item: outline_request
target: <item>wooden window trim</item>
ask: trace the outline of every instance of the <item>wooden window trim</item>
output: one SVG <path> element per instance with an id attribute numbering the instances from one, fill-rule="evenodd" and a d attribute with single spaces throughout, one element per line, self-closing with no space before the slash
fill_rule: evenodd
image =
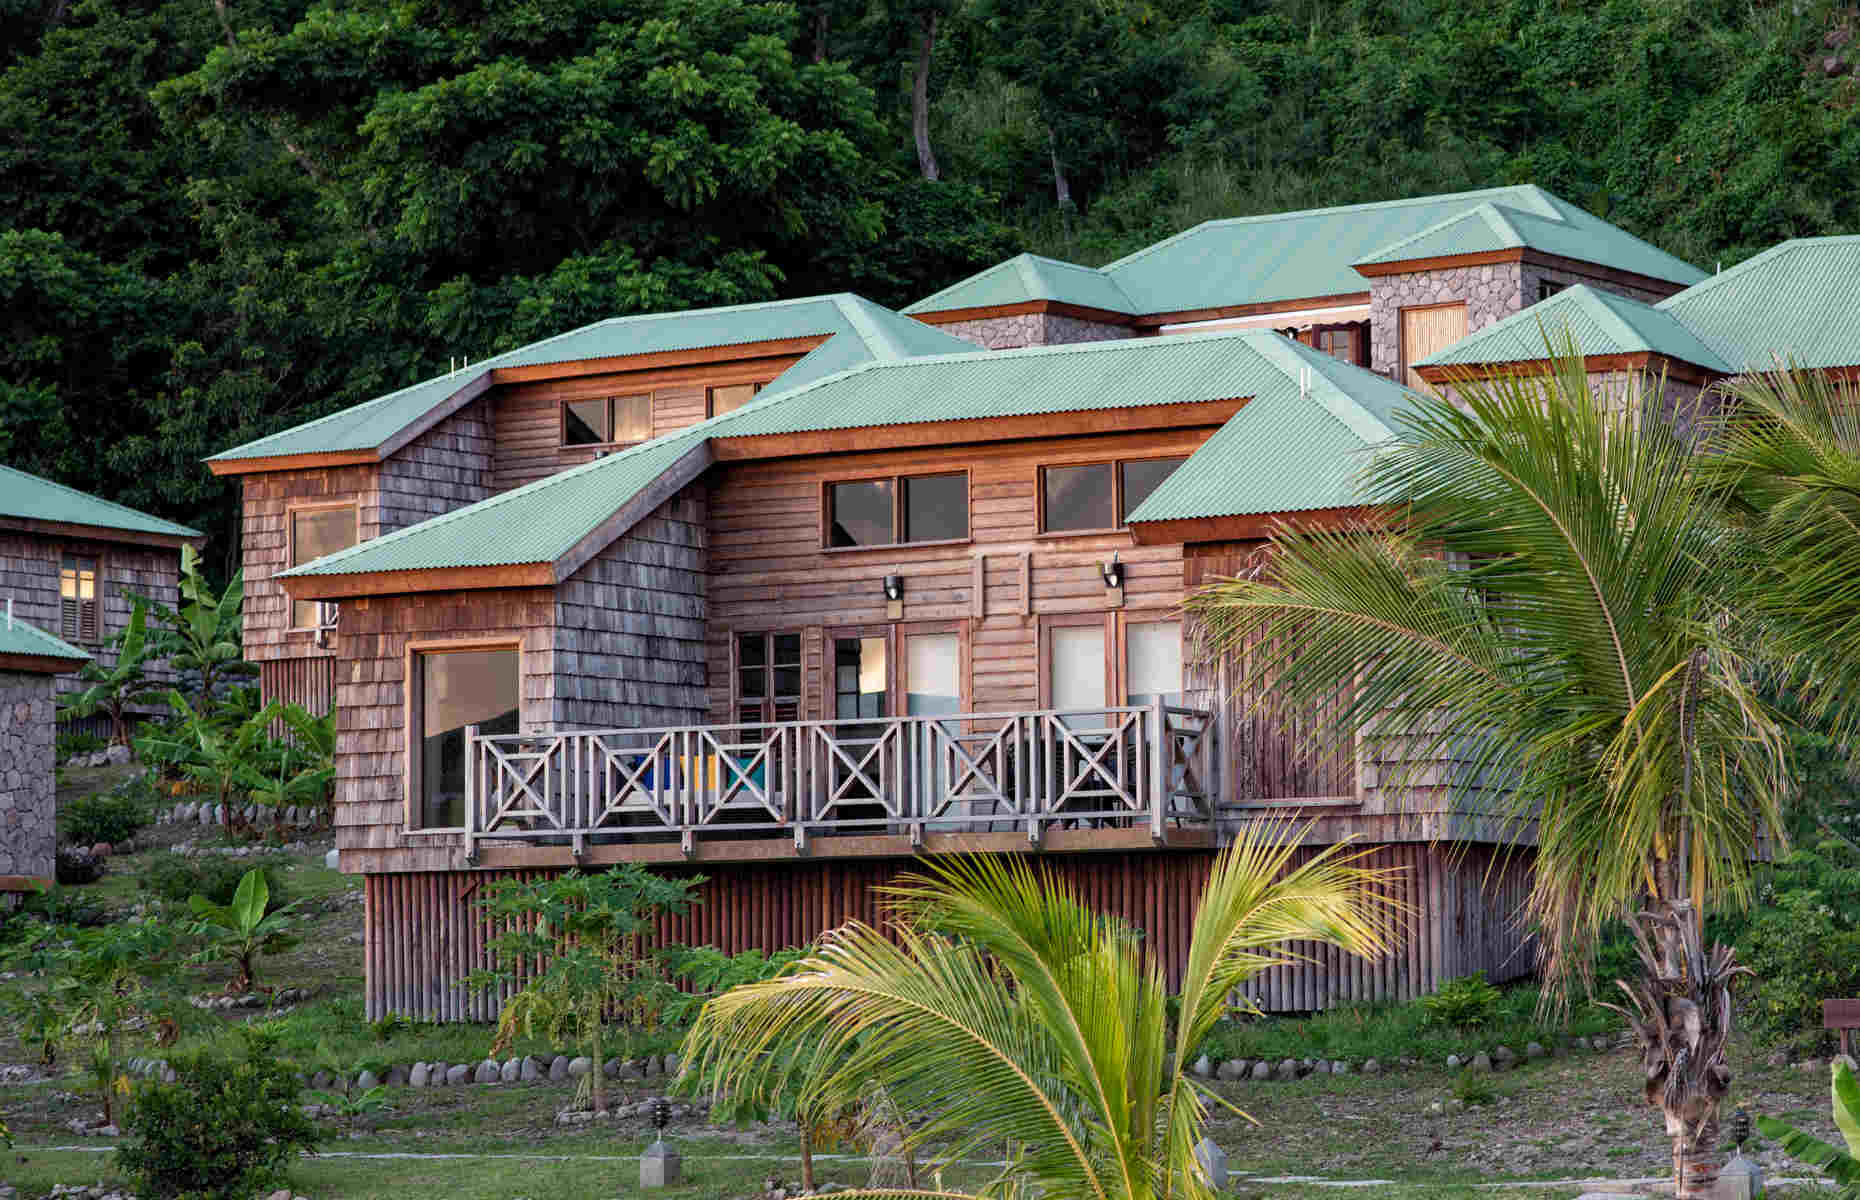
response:
<path id="1" fill-rule="evenodd" d="M 285 509 L 285 556 L 283 569 L 287 570 L 296 565 L 295 520 L 297 514 L 305 512 L 337 511 L 346 508 L 355 512 L 356 539 L 353 545 L 359 545 L 366 540 L 362 533 L 360 497 L 348 497 L 343 499 L 287 502 Z M 315 635 L 315 627 L 297 626 L 294 621 L 296 601 L 286 593 L 285 631 L 286 635 Z"/>
<path id="2" fill-rule="evenodd" d="M 770 380 L 756 379 L 754 380 L 720 384 L 713 384 L 705 386 L 705 418 L 709 419 L 719 415 L 716 410 L 714 393 L 720 387 L 734 387 L 749 386 L 753 389 L 751 397 L 745 404 L 752 403 Z"/>
<path id="3" fill-rule="evenodd" d="M 107 554 L 103 548 L 80 550 L 62 544 L 58 550 L 59 636 L 75 645 L 86 646 L 103 646 L 108 639 L 108 633 L 105 628 L 105 587 Z M 81 636 L 83 624 L 81 599 L 77 624 L 78 636 L 66 637 L 63 619 L 63 562 L 66 557 L 82 560 L 89 559 L 94 563 L 94 593 L 92 601 L 94 617 L 94 631 L 92 638 L 86 639 Z"/>
<path id="4" fill-rule="evenodd" d="M 1114 516 L 1123 512 L 1123 469 L 1126 464 L 1172 460 L 1186 461 L 1194 452 L 1168 453 L 1109 458 L 1090 458 L 1075 462 L 1059 460 L 1040 463 L 1034 470 L 1034 493 L 1036 516 L 1036 537 L 1041 539 L 1083 537 L 1098 537 L 1130 532 L 1130 525 L 1120 519 L 1114 526 L 1072 530 L 1048 530 L 1045 503 L 1044 473 L 1050 468 L 1065 469 L 1090 466 L 1110 465 L 1112 480 L 1112 509 Z"/>
<path id="5" fill-rule="evenodd" d="M 837 554 L 922 548 L 972 545 L 974 516 L 972 474 L 967 466 L 951 470 L 932 470 L 895 473 L 862 474 L 822 479 L 819 484 L 819 541 L 822 552 Z M 962 476 L 965 496 L 965 523 L 971 532 L 971 536 L 955 539 L 938 539 L 914 541 L 893 541 L 869 545 L 838 547 L 831 544 L 832 518 L 832 489 L 837 485 L 870 482 L 889 482 L 892 486 L 892 532 L 895 539 L 904 522 L 904 482 L 910 479 L 937 478 L 957 475 Z"/>
<path id="6" fill-rule="evenodd" d="M 772 705 L 775 694 L 772 689 L 774 662 L 765 662 L 763 669 L 770 673 L 767 682 L 768 688 L 761 699 L 765 715 L 757 722 L 743 722 L 739 720 L 744 699 L 740 692 L 740 639 L 747 637 L 761 637 L 765 639 L 787 635 L 796 636 L 801 640 L 797 665 L 800 672 L 800 687 L 795 696 L 796 720 L 806 720 L 808 696 L 808 655 L 807 630 L 805 626 L 771 627 L 732 628 L 725 631 L 728 648 L 728 720 L 725 725 L 775 723 Z M 772 655 L 772 644 L 767 651 Z"/>
<path id="7" fill-rule="evenodd" d="M 649 426 L 656 428 L 657 394 L 654 389 L 612 391 L 596 396 L 564 397 L 558 401 L 558 449 L 572 452 L 591 451 L 607 451 L 634 447 L 652 439 L 655 435 L 650 432 L 646 438 L 632 441 L 617 441 L 612 438 L 615 423 L 614 405 L 616 401 L 644 396 L 647 401 Z M 572 444 L 567 441 L 567 409 L 572 404 L 579 404 L 596 398 L 606 404 L 606 420 L 608 439 L 604 441 Z"/>
<path id="8" fill-rule="evenodd" d="M 1043 711 L 1053 709 L 1051 686 L 1051 631 L 1058 628 L 1100 627 L 1104 631 L 1106 708 L 1124 707 L 1127 693 L 1125 665 L 1128 625 L 1133 624 L 1164 623 L 1185 624 L 1179 608 L 1157 607 L 1136 609 L 1114 609 L 1086 612 L 1041 614 L 1038 618 L 1037 662 L 1039 706 Z M 1182 682 L 1183 693 L 1188 690 L 1185 678 Z"/>
<path id="9" fill-rule="evenodd" d="M 422 827 L 414 824 L 420 799 L 420 755 L 416 752 L 423 716 L 423 677 L 419 674 L 418 662 L 421 655 L 478 650 L 514 650 L 517 656 L 517 672 L 519 725 L 523 724 L 524 689 L 526 654 L 523 637 L 514 633 L 458 638 L 410 640 L 403 649 L 403 818 L 402 833 L 415 835 L 458 834 L 465 832 L 465 827 Z"/>
<path id="10" fill-rule="evenodd" d="M 1187 625 L 1182 609 L 1176 608 L 1133 609 L 1121 609 L 1114 612 L 1115 656 L 1115 692 L 1119 706 L 1127 703 L 1129 688 L 1127 675 L 1128 653 L 1128 629 L 1131 624 L 1175 624 L 1185 638 Z M 1188 664 L 1185 644 L 1181 653 L 1182 667 L 1178 680 L 1178 694 L 1185 696 L 1190 691 L 1187 680 Z"/>
<path id="11" fill-rule="evenodd" d="M 841 638 L 882 637 L 886 639 L 888 674 L 886 698 L 890 717 L 903 717 L 908 693 L 908 666 L 903 654 L 904 642 L 912 636 L 954 633 L 958 640 L 959 710 L 963 713 L 973 712 L 971 620 L 966 617 L 945 620 L 884 622 L 867 624 L 824 627 L 821 664 L 822 714 L 825 720 L 840 719 L 826 714 L 835 695 L 831 673 L 834 641 Z"/>

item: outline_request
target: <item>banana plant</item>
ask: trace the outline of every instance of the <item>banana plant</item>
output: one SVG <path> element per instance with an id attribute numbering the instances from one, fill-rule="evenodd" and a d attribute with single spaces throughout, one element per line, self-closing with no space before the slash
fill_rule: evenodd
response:
<path id="1" fill-rule="evenodd" d="M 231 992 L 249 992 L 255 985 L 255 964 L 260 955 L 281 953 L 298 944 L 289 915 L 295 903 L 268 912 L 269 890 L 262 869 L 254 868 L 243 875 L 230 905 L 219 905 L 199 894 L 191 896 L 188 903 L 199 919 L 194 932 L 210 940 L 208 946 L 195 956 L 195 962 L 229 960 L 235 968 L 235 977 L 227 989 Z"/>
<path id="2" fill-rule="evenodd" d="M 1776 1140 L 1792 1158 L 1820 1169 L 1841 1188 L 1840 1200 L 1860 1200 L 1860 1085 L 1846 1062 L 1837 1061 L 1832 1065 L 1831 1084 L 1834 1120 L 1846 1144 L 1845 1150 L 1823 1141 L 1781 1120 L 1765 1116 L 1758 1119 L 1759 1128 L 1767 1136 Z"/>
<path id="3" fill-rule="evenodd" d="M 149 602 L 157 627 L 152 639 L 154 656 L 165 658 L 177 670 L 198 672 L 203 703 L 212 699 L 220 685 L 232 677 L 256 675 L 258 668 L 243 657 L 242 622 L 243 585 L 242 572 L 235 572 L 225 588 L 215 593 L 199 570 L 199 553 L 190 545 L 183 545 L 179 591 L 183 602 L 177 610 Z"/>
<path id="4" fill-rule="evenodd" d="M 102 713 L 110 719 L 112 743 L 127 745 L 130 741 L 128 713 L 138 700 L 157 691 L 160 686 L 146 676 L 146 666 L 151 656 L 151 639 L 147 629 L 148 603 L 138 597 L 131 597 L 131 616 L 125 628 L 109 640 L 116 653 L 114 663 L 106 667 L 94 659 L 84 664 L 79 673 L 79 681 L 85 686 L 64 707 L 63 716 L 83 718 Z"/>

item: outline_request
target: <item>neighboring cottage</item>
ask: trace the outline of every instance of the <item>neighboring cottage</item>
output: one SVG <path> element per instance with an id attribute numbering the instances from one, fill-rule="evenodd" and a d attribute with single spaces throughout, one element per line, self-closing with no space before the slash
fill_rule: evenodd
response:
<path id="1" fill-rule="evenodd" d="M 1522 187 L 1206 224 L 1100 270 L 1023 255 L 897 313 L 847 295 L 602 321 L 215 456 L 211 469 L 243 481 L 248 645 L 268 697 L 335 704 L 338 730 L 336 824 L 342 867 L 367 879 L 367 1010 L 459 1019 L 493 1011 L 460 982 L 487 954 L 472 899 L 487 879 L 630 860 L 703 870 L 705 902 L 664 933 L 733 950 L 797 945 L 851 917 L 876 918 L 878 890 L 928 852 L 1038 852 L 1091 901 L 1140 927 L 1175 971 L 1208 859 L 1241 822 L 1294 814 L 1315 819 L 1314 844 L 1357 835 L 1380 865 L 1399 866 L 1416 921 L 1402 953 L 1376 965 L 1329 957 L 1270 973 L 1258 996 L 1266 1008 L 1307 1011 L 1343 1000 L 1404 999 L 1477 969 L 1498 980 L 1529 972 L 1529 940 L 1512 919 L 1527 888 L 1529 836 L 1439 786 L 1385 787 L 1381 748 L 1367 738 L 1310 759 L 1289 730 L 1246 716 L 1247 663 L 1194 671 L 1178 605 L 1198 582 L 1252 567 L 1276 524 L 1319 529 L 1372 515 L 1356 485 L 1365 457 L 1389 436 L 1428 357 L 1572 285 L 1641 305 L 1705 282 L 1703 273 L 1537 188 Z"/>
<path id="2" fill-rule="evenodd" d="M 14 895 L 51 885 L 55 877 L 55 766 L 56 680 L 76 670 L 90 657 L 86 652 L 34 627 L 10 612 L 0 620 L 0 894 Z"/>
<path id="3" fill-rule="evenodd" d="M 53 633 L 106 665 L 114 665 L 115 651 L 105 643 L 127 625 L 131 610 L 130 592 L 172 607 L 179 603 L 180 549 L 185 544 L 205 541 L 199 531 L 9 467 L 0 466 L 0 601 L 10 600 L 17 618 Z M 80 689 L 75 665 L 59 675 L 55 690 L 61 696 Z"/>

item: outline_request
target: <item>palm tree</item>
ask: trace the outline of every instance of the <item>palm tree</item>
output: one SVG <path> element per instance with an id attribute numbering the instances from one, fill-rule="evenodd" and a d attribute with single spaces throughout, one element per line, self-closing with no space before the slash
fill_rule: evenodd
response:
<path id="1" fill-rule="evenodd" d="M 991 1196 L 1036 1194 L 1114 1200 L 1213 1196 L 1193 1157 L 1215 1096 L 1183 1070 L 1243 983 L 1291 954 L 1288 943 L 1307 939 L 1373 957 L 1388 947 L 1399 907 L 1385 892 L 1391 876 L 1335 845 L 1296 865 L 1297 830 L 1275 824 L 1246 831 L 1218 857 L 1199 903 L 1176 1017 L 1160 963 L 1133 929 L 1088 909 L 1069 888 L 1019 859 L 983 856 L 945 861 L 891 889 L 892 936 L 857 921 L 839 929 L 775 980 L 738 987 L 706 1004 L 685 1043 L 686 1069 L 711 1082 L 719 1095 L 752 1098 L 800 1091 L 804 1111 L 840 1111 L 878 1085 L 905 1111 L 924 1114 L 905 1151 L 930 1143 L 952 1159 L 1013 1146 L 1011 1162 L 986 1189 Z M 930 1190 L 890 1189 L 842 1195 L 965 1195 L 939 1185 Z"/>
<path id="2" fill-rule="evenodd" d="M 1658 391 L 1611 398 L 1592 395 L 1580 359 L 1564 354 L 1547 376 L 1457 384 L 1458 401 L 1417 397 L 1399 421 L 1399 433 L 1366 470 L 1367 494 L 1386 503 L 1384 521 L 1334 533 L 1277 533 L 1264 576 L 1212 583 L 1189 600 L 1209 656 L 1249 655 L 1248 668 L 1274 683 L 1256 703 L 1305 718 L 1316 751 L 1361 728 L 1406 763 L 1391 785 L 1448 779 L 1462 804 L 1501 813 L 1516 831 L 1536 830 L 1536 871 L 1527 907 L 1555 998 L 1587 977 L 1598 933 L 1623 918 L 1638 947 L 1642 976 L 1618 983 L 1644 1055 L 1646 1097 L 1665 1117 L 1680 1196 L 1706 1195 L 1716 1174 L 1717 1111 L 1730 1079 L 1723 1051 L 1732 1026 L 1729 990 L 1740 969 L 1730 948 L 1702 946 L 1705 907 L 1745 899 L 1756 832 L 1776 828 L 1788 754 L 1776 720 L 1752 689 L 1733 606 L 1735 545 L 1717 511 L 1696 494 L 1693 447 L 1661 417 Z"/>
<path id="3" fill-rule="evenodd" d="M 1706 485 L 1723 496 L 1748 537 L 1749 558 L 1738 576 L 1748 584 L 1744 605 L 1763 623 L 1776 655 L 1812 717 L 1825 719 L 1860 753 L 1860 693 L 1849 682 L 1860 677 L 1860 397 L 1853 385 L 1839 385 L 1819 371 L 1780 371 L 1743 377 L 1728 387 L 1723 417 L 1714 425 L 1714 453 L 1700 462 Z"/>

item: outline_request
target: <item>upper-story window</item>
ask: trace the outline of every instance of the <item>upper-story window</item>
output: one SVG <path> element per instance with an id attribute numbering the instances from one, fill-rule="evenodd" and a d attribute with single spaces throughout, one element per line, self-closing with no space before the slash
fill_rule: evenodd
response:
<path id="1" fill-rule="evenodd" d="M 844 548 L 967 539 L 969 535 L 968 480 L 966 472 L 919 476 L 893 477 L 831 483 L 826 488 L 827 527 L 826 543 L 829 547 Z"/>
<path id="2" fill-rule="evenodd" d="M 1160 459 L 1143 459 L 1043 468 L 1041 472 L 1041 530 L 1048 533 L 1100 531 L 1123 528 L 1130 515 L 1186 459 L 1176 457 Z"/>
<path id="3" fill-rule="evenodd" d="M 98 585 L 98 561 L 94 556 L 66 555 L 62 556 L 60 582 L 61 608 L 61 636 L 68 641 L 80 643 L 97 643 L 100 639 L 100 627 Z"/>
<path id="4" fill-rule="evenodd" d="M 1567 284 L 1546 279 L 1538 281 L 1536 301 L 1540 302 L 1548 299 L 1567 288 Z"/>
<path id="5" fill-rule="evenodd" d="M 291 509 L 289 515 L 289 566 L 296 567 L 355 545 L 358 540 L 358 510 L 354 502 Z M 322 601 L 298 599 L 291 603 L 291 627 L 295 629 L 315 629 L 324 623 Z"/>
<path id="6" fill-rule="evenodd" d="M 762 385 L 755 383 L 712 387 L 708 389 L 708 415 L 712 417 L 719 416 L 737 409 L 748 403 L 758 392 Z"/>
<path id="7" fill-rule="evenodd" d="M 647 394 L 564 401 L 562 405 L 562 444 L 566 446 L 597 445 L 644 442 L 652 437 L 652 397 Z"/>
<path id="8" fill-rule="evenodd" d="M 1314 330 L 1314 344 L 1315 348 L 1340 360 L 1351 363 L 1359 363 L 1359 329 L 1354 326 L 1335 326 Z"/>

